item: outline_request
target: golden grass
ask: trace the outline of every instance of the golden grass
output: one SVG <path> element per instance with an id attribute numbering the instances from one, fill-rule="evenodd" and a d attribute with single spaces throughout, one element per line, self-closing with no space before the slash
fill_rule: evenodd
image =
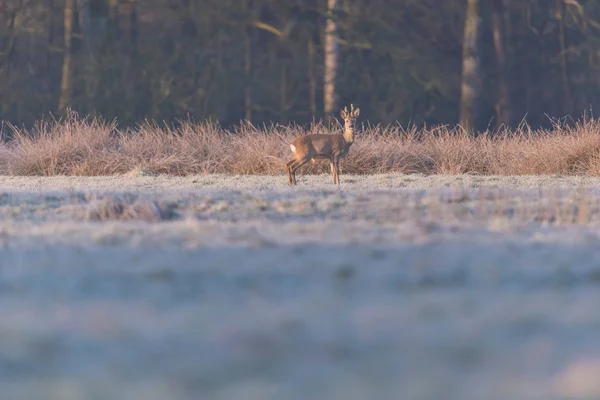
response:
<path id="1" fill-rule="evenodd" d="M 285 163 L 291 158 L 289 144 L 296 136 L 317 132 L 339 132 L 342 128 L 338 126 L 331 129 L 318 122 L 308 127 L 277 125 L 258 127 L 245 123 L 232 130 L 227 130 L 212 122 L 199 123 L 183 122 L 176 126 L 162 126 L 154 122 L 145 122 L 135 129 L 119 129 L 116 123 L 93 118 L 82 118 L 71 112 L 65 119 L 37 124 L 35 128 L 28 130 L 9 125 L 4 135 L 10 138 L 0 143 L 0 173 L 11 175 L 37 175 L 41 176 L 64 175 L 89 176 L 124 174 L 140 170 L 147 174 L 163 174 L 180 175 L 222 173 L 250 175 L 277 175 L 285 173 Z M 600 175 L 600 123 L 593 120 L 587 120 L 570 126 L 557 124 L 551 129 L 532 130 L 525 126 L 516 129 L 484 133 L 475 137 L 460 128 L 404 129 L 398 126 L 372 126 L 362 127 L 348 156 L 342 162 L 343 174 L 364 174 L 393 172 L 437 174 L 524 175 L 554 174 L 569 175 Z M 329 173 L 328 162 L 318 162 L 304 167 L 303 173 Z"/>

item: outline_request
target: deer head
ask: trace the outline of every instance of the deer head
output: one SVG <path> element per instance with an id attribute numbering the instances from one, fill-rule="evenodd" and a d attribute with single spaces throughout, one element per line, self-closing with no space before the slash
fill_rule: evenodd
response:
<path id="1" fill-rule="evenodd" d="M 344 119 L 345 127 L 344 137 L 347 142 L 352 143 L 353 141 L 353 134 L 355 129 L 356 121 L 360 113 L 360 109 L 358 108 L 355 109 L 352 103 L 349 112 L 347 107 L 341 110 L 341 117 Z"/>

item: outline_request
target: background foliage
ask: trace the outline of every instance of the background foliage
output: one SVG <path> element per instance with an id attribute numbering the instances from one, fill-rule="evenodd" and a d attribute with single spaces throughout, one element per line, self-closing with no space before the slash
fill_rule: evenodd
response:
<path id="1" fill-rule="evenodd" d="M 47 113 L 64 114 L 66 105 L 83 114 L 98 114 L 126 125 L 148 119 L 172 121 L 176 119 L 215 120 L 226 126 L 247 118 L 255 124 L 272 121 L 305 123 L 323 117 L 323 34 L 328 13 L 325 0 L 4 0 L 0 2 L 0 118 L 16 124 L 30 125 Z M 335 17 L 339 37 L 339 69 L 336 82 L 339 106 L 352 102 L 360 105 L 362 114 L 372 122 L 430 125 L 459 123 L 460 118 L 464 28 L 467 10 L 467 0 L 340 0 Z M 476 125 L 483 129 L 500 121 L 515 127 L 525 118 L 534 127 L 550 123 L 548 117 L 581 116 L 584 111 L 593 110 L 600 100 L 600 0 L 497 0 L 481 2 L 477 12 L 481 22 L 478 52 L 481 79 Z M 507 117 L 498 119 L 497 107 L 502 89 L 506 94 Z M 65 9 L 72 8 L 72 27 L 68 26 Z M 494 32 L 503 36 L 502 49 L 494 41 Z M 65 61 L 67 54 L 71 57 L 65 86 Z M 499 49 L 506 55 L 503 63 L 499 63 Z M 72 31 L 71 47 L 65 32 Z"/>

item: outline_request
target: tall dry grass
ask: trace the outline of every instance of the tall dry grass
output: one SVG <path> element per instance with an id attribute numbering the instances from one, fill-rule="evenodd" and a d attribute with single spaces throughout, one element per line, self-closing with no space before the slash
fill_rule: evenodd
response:
<path id="1" fill-rule="evenodd" d="M 183 122 L 175 126 L 163 126 L 153 122 L 146 122 L 134 129 L 120 129 L 116 123 L 95 118 L 82 118 L 71 112 L 65 119 L 38 123 L 33 129 L 27 130 L 7 124 L 4 134 L 5 139 L 0 143 L 0 173 L 11 175 L 74 175 L 83 176 L 121 174 L 134 170 L 177 175 L 221 173 L 275 175 L 285 173 L 285 163 L 291 158 L 289 143 L 297 136 L 309 133 L 342 131 L 341 125 L 331 129 L 318 122 L 308 127 L 277 125 L 258 127 L 245 123 L 232 130 L 227 130 L 212 122 L 199 123 Z M 346 159 L 342 163 L 343 173 L 362 174 L 395 172 L 437 174 L 529 175 L 544 174 L 563 174 L 600 175 L 600 122 L 586 120 L 573 125 L 557 124 L 549 130 L 532 130 L 523 125 L 520 129 L 485 133 L 475 137 L 458 128 L 404 129 L 398 126 L 363 126 L 355 139 L 355 143 Z M 303 173 L 329 172 L 328 162 L 318 162 L 304 166 Z"/>

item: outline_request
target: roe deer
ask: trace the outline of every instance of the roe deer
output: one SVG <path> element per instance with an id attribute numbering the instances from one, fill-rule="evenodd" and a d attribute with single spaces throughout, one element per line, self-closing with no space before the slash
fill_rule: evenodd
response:
<path id="1" fill-rule="evenodd" d="M 329 159 L 334 184 L 340 184 L 339 175 L 339 160 L 348 154 L 350 148 L 353 143 L 353 137 L 355 129 L 356 120 L 360 113 L 360 109 L 351 104 L 350 112 L 346 106 L 341 112 L 341 116 L 344 120 L 345 124 L 345 129 L 343 134 L 310 134 L 296 138 L 290 146 L 294 159 L 288 162 L 286 166 L 290 185 L 297 185 L 295 173 L 298 169 L 311 160 L 320 159 Z"/>

